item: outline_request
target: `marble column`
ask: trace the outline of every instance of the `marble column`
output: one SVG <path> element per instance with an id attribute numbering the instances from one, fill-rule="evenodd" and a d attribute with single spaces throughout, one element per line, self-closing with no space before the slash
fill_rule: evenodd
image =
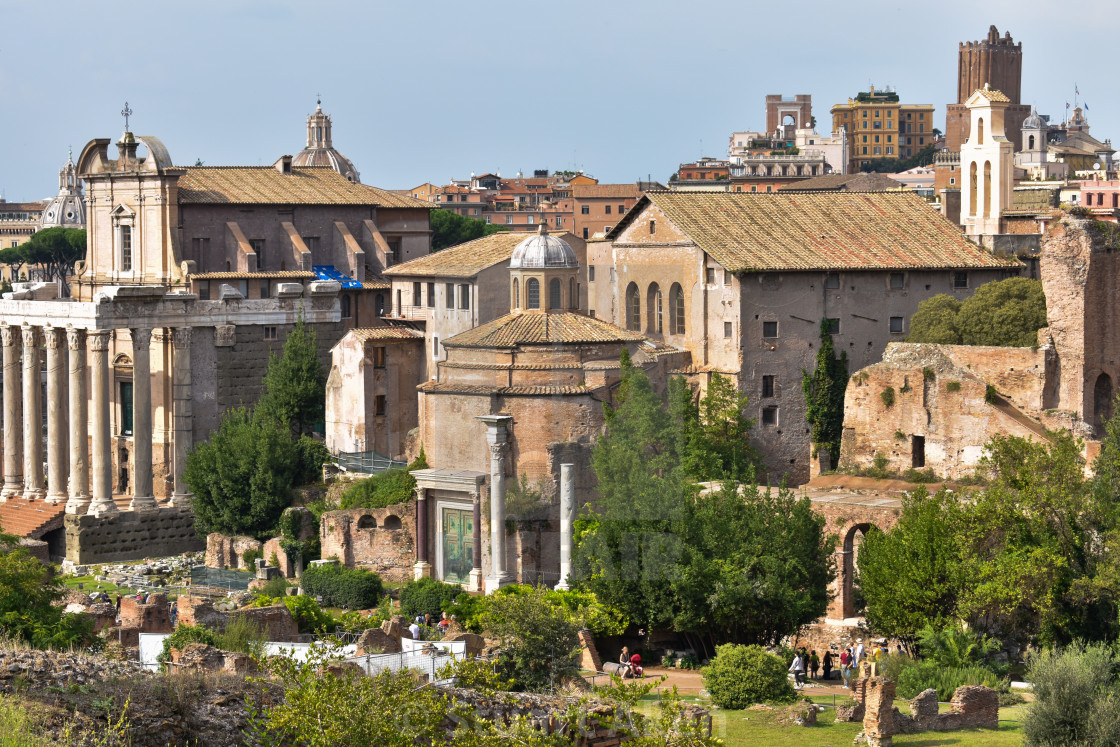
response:
<path id="1" fill-rule="evenodd" d="M 473 553 L 473 562 L 469 577 L 468 589 L 472 592 L 484 592 L 484 586 L 482 564 L 481 504 L 481 488 L 477 484 L 471 493 L 473 509 L 473 525 L 472 529 Z"/>
<path id="2" fill-rule="evenodd" d="M 48 474 L 47 489 L 47 502 L 57 504 L 67 501 L 68 458 L 67 453 L 68 437 L 66 425 L 66 346 L 66 331 L 61 328 L 48 326 L 43 329 L 47 354 L 47 431 L 48 437 L 47 460 Z"/>
<path id="3" fill-rule="evenodd" d="M 432 575 L 432 567 L 429 560 L 429 537 L 427 492 L 426 488 L 417 486 L 415 490 L 416 502 L 416 538 L 417 560 L 413 567 L 415 581 Z"/>
<path id="4" fill-rule="evenodd" d="M 23 430 L 24 452 L 24 498 L 31 500 L 42 499 L 46 495 L 43 467 L 43 432 L 41 377 L 41 356 L 39 348 L 40 338 L 39 329 L 24 322 L 21 328 L 23 348 L 23 403 L 24 409 Z"/>
<path id="5" fill-rule="evenodd" d="M 191 449 L 193 438 L 191 363 L 191 327 L 173 329 L 173 374 L 172 378 L 173 430 L 173 474 L 174 478 L 173 493 L 169 504 L 178 507 L 189 507 L 190 491 L 183 478 L 187 453 Z"/>
<path id="6" fill-rule="evenodd" d="M 0 492 L 0 501 L 21 496 L 23 490 L 22 415 L 22 397 L 20 381 L 20 337 L 18 328 L 3 323 L 0 327 L 0 344 L 2 344 L 3 366 L 3 488 Z"/>
<path id="7" fill-rule="evenodd" d="M 559 517 L 560 529 L 560 579 L 555 588 L 559 590 L 566 590 L 570 589 L 569 580 L 571 569 L 572 534 L 572 525 L 574 518 L 574 464 L 561 464 L 560 497 L 560 513 Z"/>
<path id="8" fill-rule="evenodd" d="M 490 471 L 490 520 L 491 572 L 485 583 L 487 595 L 511 582 L 506 569 L 505 489 L 505 458 L 509 448 L 508 439 L 508 424 L 513 421 L 511 416 L 489 415 L 479 417 L 487 426 L 487 441 L 491 456 Z"/>
<path id="9" fill-rule="evenodd" d="M 150 342 L 153 331 L 149 328 L 135 328 L 131 330 L 133 354 L 133 498 L 130 504 L 130 510 L 137 511 L 156 510 L 157 506 L 153 491 L 152 448 L 153 444 L 150 360 Z"/>
<path id="10" fill-rule="evenodd" d="M 69 494 L 65 513 L 79 515 L 86 513 L 90 504 L 89 479 L 88 396 L 86 361 L 86 330 L 67 327 L 69 387 L 69 424 L 70 428 L 69 445 Z"/>
<path id="11" fill-rule="evenodd" d="M 88 333 L 90 353 L 92 416 L 92 465 L 93 469 L 92 498 L 88 513 L 92 515 L 103 515 L 119 511 L 113 501 L 112 486 L 111 440 L 109 411 L 110 401 L 108 351 L 111 332 L 107 330 L 95 330 Z"/>

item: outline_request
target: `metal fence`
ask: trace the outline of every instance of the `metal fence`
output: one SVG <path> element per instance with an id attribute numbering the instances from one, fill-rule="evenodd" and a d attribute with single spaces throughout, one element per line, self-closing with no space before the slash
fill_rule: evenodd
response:
<path id="1" fill-rule="evenodd" d="M 457 653 L 444 650 L 434 651 L 417 651 L 392 654 L 371 654 L 349 658 L 345 661 L 356 663 L 367 675 L 372 676 L 385 671 L 396 671 L 407 669 L 428 675 L 430 683 L 442 683 L 437 677 L 437 672 L 449 663 L 466 659 L 466 652 Z"/>
<path id="2" fill-rule="evenodd" d="M 205 566 L 196 566 L 191 568 L 190 577 L 191 587 L 207 587 L 219 589 L 223 589 L 227 592 L 232 591 L 244 591 L 248 590 L 249 583 L 254 579 L 254 575 L 248 572 L 225 569 L 209 568 Z"/>
<path id="3" fill-rule="evenodd" d="M 340 467 L 348 471 L 365 474 L 377 474 L 390 469 L 406 468 L 408 462 L 401 460 L 394 460 L 374 451 L 366 451 L 364 452 L 339 452 L 338 457 L 338 463 Z"/>

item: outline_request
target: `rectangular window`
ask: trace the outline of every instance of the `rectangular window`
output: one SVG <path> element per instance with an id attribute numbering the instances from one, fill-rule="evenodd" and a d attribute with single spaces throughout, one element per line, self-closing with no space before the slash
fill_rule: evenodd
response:
<path id="1" fill-rule="evenodd" d="M 375 416 L 384 416 L 386 413 L 386 395 L 375 395 Z"/>
<path id="2" fill-rule="evenodd" d="M 726 269 L 724 269 L 723 274 L 723 282 L 724 286 L 731 286 L 731 280 L 732 274 Z"/>
<path id="3" fill-rule="evenodd" d="M 590 206 L 588 205 L 582 205 L 581 208 L 581 214 L 586 215 L 590 214 Z"/>
<path id="4" fill-rule="evenodd" d="M 376 368 L 384 368 L 386 364 L 386 348 L 383 346 L 378 346 L 373 349 L 373 366 Z"/>
<path id="5" fill-rule="evenodd" d="M 535 216 L 531 214 L 526 216 L 526 222 L 529 224 L 534 224 L 535 222 Z"/>
<path id="6" fill-rule="evenodd" d="M 955 185 L 956 182 L 955 177 L 951 177 L 950 180 L 950 185 Z"/>
<path id="7" fill-rule="evenodd" d="M 610 225 L 604 227 L 604 233 L 608 233 L 612 230 L 612 226 L 608 226 Z"/>
<path id="8" fill-rule="evenodd" d="M 826 322 L 828 330 L 830 334 L 840 334 L 840 319 L 836 318 L 826 318 Z"/>
<path id="9" fill-rule="evenodd" d="M 270 281 L 266 280 L 262 280 L 260 283 L 260 299 L 266 299 L 271 297 L 271 288 Z"/>
<path id="10" fill-rule="evenodd" d="M 904 288 L 904 273 L 890 273 L 890 288 L 893 290 L 900 290 Z"/>
<path id="11" fill-rule="evenodd" d="M 826 273 L 824 289 L 840 289 L 840 277 L 838 273 Z"/>
<path id="12" fill-rule="evenodd" d="M 429 282 L 427 285 L 427 308 L 435 308 L 436 302 L 436 286 L 434 282 Z"/>
<path id="13" fill-rule="evenodd" d="M 625 213 L 625 206 L 623 205 L 618 205 L 617 208 L 617 212 L 620 216 L 621 215 Z"/>
<path id="14" fill-rule="evenodd" d="M 763 426 L 777 426 L 778 422 L 778 408 L 775 406 L 762 407 L 761 413 Z"/>
<path id="15" fill-rule="evenodd" d="M 764 321 L 762 326 L 763 330 L 763 338 L 778 338 L 778 321 Z"/>
<path id="16" fill-rule="evenodd" d="M 595 282 L 595 265 L 589 265 L 588 270 L 588 276 L 589 282 Z"/>
<path id="17" fill-rule="evenodd" d="M 414 307 L 418 307 L 422 306 L 422 284 L 419 282 L 414 282 L 413 287 L 412 304 Z"/>
<path id="18" fill-rule="evenodd" d="M 210 285 L 209 281 L 197 281 L 196 285 L 198 294 L 200 300 L 210 300 Z"/>
<path id="19" fill-rule="evenodd" d="M 706 283 L 713 286 L 716 282 L 715 268 L 709 267 L 706 270 Z"/>
<path id="20" fill-rule="evenodd" d="M 465 310 L 470 309 L 470 284 L 460 284 L 459 289 L 459 308 Z"/>
<path id="21" fill-rule="evenodd" d="M 439 357 L 439 339 L 438 335 L 433 335 L 432 340 L 432 350 L 433 358 L 438 359 Z"/>
<path id="22" fill-rule="evenodd" d="M 953 272 L 953 289 L 968 289 L 968 272 Z"/>
<path id="23" fill-rule="evenodd" d="M 604 206 L 605 214 L 610 215 L 612 211 L 611 209 L 611 205 L 608 204 Z"/>
<path id="24" fill-rule="evenodd" d="M 130 381 L 122 381 L 120 384 L 120 410 L 121 414 L 120 429 L 120 435 L 129 436 L 133 435 L 133 383 Z"/>
<path id="25" fill-rule="evenodd" d="M 889 329 L 891 334 L 902 334 L 904 330 L 904 318 L 899 316 L 891 316 L 889 322 Z"/>
<path id="26" fill-rule="evenodd" d="M 729 339 L 733 337 L 733 323 L 725 320 L 724 325 L 724 338 Z"/>
<path id="27" fill-rule="evenodd" d="M 506 218 L 506 224 L 512 224 L 513 222 L 513 216 L 511 215 L 507 215 Z"/>
<path id="28" fill-rule="evenodd" d="M 266 326 L 263 328 L 264 340 L 277 340 L 278 338 L 277 327 L 273 326 Z"/>
<path id="29" fill-rule="evenodd" d="M 491 225 L 491 220 L 492 216 L 490 215 L 486 215 L 485 218 L 485 223 L 489 225 L 490 223 Z"/>
<path id="30" fill-rule="evenodd" d="M 771 398 L 775 396 L 775 375 L 764 375 L 762 378 L 762 387 L 761 396 L 764 398 Z"/>
<path id="31" fill-rule="evenodd" d="M 248 298 L 248 279 L 238 280 L 238 290 L 243 298 Z"/>
<path id="32" fill-rule="evenodd" d="M 250 239 L 249 242 L 252 249 L 258 256 L 258 266 L 260 266 L 264 263 L 260 260 L 263 256 L 265 248 L 265 239 Z"/>
<path id="33" fill-rule="evenodd" d="M 125 225 L 120 227 L 121 253 L 121 270 L 125 272 L 131 272 L 132 268 L 132 227 Z"/>
<path id="34" fill-rule="evenodd" d="M 455 285 L 452 283 L 446 283 L 445 288 L 445 292 L 447 308 L 453 311 L 456 307 L 455 302 Z"/>

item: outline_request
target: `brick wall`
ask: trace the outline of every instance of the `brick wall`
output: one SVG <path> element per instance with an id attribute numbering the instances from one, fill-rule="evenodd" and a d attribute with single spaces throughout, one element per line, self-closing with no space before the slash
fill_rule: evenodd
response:
<path id="1" fill-rule="evenodd" d="M 66 539 L 66 558 L 77 564 L 104 563 L 174 555 L 202 550 L 206 546 L 196 534 L 193 515 L 189 509 L 161 508 L 150 512 L 122 512 L 102 517 L 66 515 L 64 523 Z"/>
<path id="2" fill-rule="evenodd" d="M 402 583 L 412 579 L 412 566 L 415 562 L 415 500 L 378 509 L 352 509 L 331 511 L 324 514 L 321 521 L 320 536 L 323 558 L 335 557 L 346 566 L 366 568 L 379 574 L 387 583 Z"/>

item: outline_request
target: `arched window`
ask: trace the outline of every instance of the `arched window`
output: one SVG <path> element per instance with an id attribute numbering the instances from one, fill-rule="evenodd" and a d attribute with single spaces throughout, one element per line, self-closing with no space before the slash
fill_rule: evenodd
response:
<path id="1" fill-rule="evenodd" d="M 977 212 L 977 193 L 978 189 L 977 166 L 976 162 L 970 163 L 970 184 L 969 207 L 969 215 L 974 217 Z"/>
<path id="2" fill-rule="evenodd" d="M 519 283 L 517 279 L 512 280 L 512 302 L 511 307 L 515 309 L 520 309 L 519 288 Z"/>
<path id="3" fill-rule="evenodd" d="M 384 294 L 378 293 L 375 297 L 375 312 L 377 317 L 383 317 L 385 310 L 385 299 Z"/>
<path id="4" fill-rule="evenodd" d="M 121 270 L 129 273 L 132 269 L 132 245 L 131 226 L 125 225 L 120 226 L 121 250 Z"/>
<path id="5" fill-rule="evenodd" d="M 981 145 L 984 144 L 984 120 L 981 116 L 977 121 L 977 143 Z"/>
<path id="6" fill-rule="evenodd" d="M 651 283 L 647 291 L 647 327 L 649 332 L 659 334 L 663 333 L 662 302 L 662 294 L 657 283 Z"/>
<path id="7" fill-rule="evenodd" d="M 550 280 L 549 289 L 549 310 L 558 310 L 562 308 L 562 301 L 561 297 L 562 287 L 561 282 L 559 278 L 554 278 Z"/>
<path id="8" fill-rule="evenodd" d="M 527 280 L 526 286 L 527 304 L 526 308 L 531 309 L 540 309 L 540 294 L 539 281 L 533 277 Z"/>
<path id="9" fill-rule="evenodd" d="M 579 303 L 577 288 L 576 283 L 574 278 L 571 278 L 569 282 L 569 299 L 568 308 L 573 309 L 578 309 Z"/>
<path id="10" fill-rule="evenodd" d="M 357 528 L 362 529 L 373 529 L 377 526 L 375 517 L 367 514 L 360 517 L 358 521 Z"/>
<path id="11" fill-rule="evenodd" d="M 340 313 L 342 319 L 349 319 L 351 316 L 351 299 L 349 295 L 342 295 L 340 298 Z"/>
<path id="12" fill-rule="evenodd" d="M 984 167 L 984 183 L 983 206 L 983 216 L 986 218 L 991 216 L 991 204 L 992 200 L 991 195 L 992 186 L 991 163 L 987 160 Z"/>
<path id="13" fill-rule="evenodd" d="M 632 282 L 628 286 L 626 292 L 626 329 L 633 331 L 641 331 L 640 310 L 640 298 L 638 286 Z"/>
<path id="14" fill-rule="evenodd" d="M 1035 136 L 1031 134 L 1028 138 L 1028 150 L 1034 150 L 1035 146 Z"/>
<path id="15" fill-rule="evenodd" d="M 670 292 L 670 331 L 672 334 L 681 335 L 685 334 L 685 304 L 683 290 L 679 284 L 674 283 Z"/>

